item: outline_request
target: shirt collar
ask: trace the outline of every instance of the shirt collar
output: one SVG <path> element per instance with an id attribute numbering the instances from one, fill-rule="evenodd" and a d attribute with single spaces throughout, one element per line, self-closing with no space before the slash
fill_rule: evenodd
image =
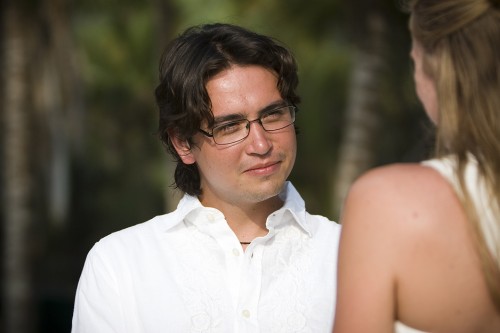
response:
<path id="1" fill-rule="evenodd" d="M 274 229 L 285 223 L 290 218 L 296 222 L 301 228 L 305 232 L 311 237 L 312 231 L 306 217 L 305 202 L 290 181 L 287 181 L 279 197 L 283 200 L 284 204 L 280 209 L 271 214 L 268 218 L 266 225 L 269 230 Z M 162 219 L 164 223 L 160 230 L 167 231 L 180 223 L 187 218 L 190 219 L 196 219 L 196 216 L 205 212 L 209 212 L 215 215 L 223 215 L 218 209 L 203 206 L 197 197 L 185 194 L 180 201 L 176 210 L 164 216 L 166 219 Z"/>
<path id="2" fill-rule="evenodd" d="M 280 209 L 270 215 L 266 225 L 269 229 L 278 227 L 284 223 L 290 218 L 298 224 L 304 232 L 308 234 L 311 238 L 312 234 L 311 227 L 307 219 L 307 215 L 304 201 L 291 182 L 287 181 L 283 190 L 278 196 L 283 200 L 284 204 Z"/>

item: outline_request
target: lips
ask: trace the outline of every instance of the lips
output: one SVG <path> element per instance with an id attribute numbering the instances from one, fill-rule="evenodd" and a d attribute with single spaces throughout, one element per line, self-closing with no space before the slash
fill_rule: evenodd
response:
<path id="1" fill-rule="evenodd" d="M 281 161 L 273 161 L 275 162 L 262 163 L 256 164 L 249 168 L 244 171 L 245 173 L 266 174 L 270 174 L 278 170 L 281 163 Z"/>

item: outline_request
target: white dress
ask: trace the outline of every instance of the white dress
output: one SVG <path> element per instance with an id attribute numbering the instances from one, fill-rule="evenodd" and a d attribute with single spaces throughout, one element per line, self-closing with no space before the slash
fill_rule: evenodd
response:
<path id="1" fill-rule="evenodd" d="M 484 183 L 479 177 L 478 170 L 478 164 L 474 157 L 470 154 L 468 163 L 465 169 L 465 185 L 475 207 L 480 222 L 480 226 L 486 242 L 489 249 L 498 262 L 500 259 L 500 229 L 497 222 L 499 209 L 498 206 L 492 199 L 488 192 Z M 454 171 L 456 164 L 454 158 L 448 157 L 447 158 L 435 159 L 422 162 L 423 165 L 428 166 L 438 171 L 453 187 L 460 198 L 462 194 L 459 183 Z"/>
<path id="2" fill-rule="evenodd" d="M 410 327 L 400 322 L 396 322 L 395 324 L 394 331 L 396 333 L 425 333 L 427 332 L 417 330 Z"/>

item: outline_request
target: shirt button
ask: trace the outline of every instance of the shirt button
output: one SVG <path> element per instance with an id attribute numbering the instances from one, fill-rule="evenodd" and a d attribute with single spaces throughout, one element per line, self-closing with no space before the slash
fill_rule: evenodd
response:
<path id="1" fill-rule="evenodd" d="M 250 317 L 250 311 L 245 309 L 245 310 L 242 311 L 242 315 L 243 317 L 248 318 Z"/>
<path id="2" fill-rule="evenodd" d="M 234 248 L 233 248 L 232 252 L 234 256 L 239 256 L 240 255 L 240 251 L 238 249 Z"/>
<path id="3" fill-rule="evenodd" d="M 208 214 L 207 217 L 208 221 L 210 222 L 214 222 L 215 219 L 213 215 L 212 214 Z"/>

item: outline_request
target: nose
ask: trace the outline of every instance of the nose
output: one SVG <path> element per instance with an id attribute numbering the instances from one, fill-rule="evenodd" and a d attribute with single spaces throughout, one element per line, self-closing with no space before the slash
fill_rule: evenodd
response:
<path id="1" fill-rule="evenodd" d="M 272 147 L 272 143 L 268 137 L 269 133 L 265 131 L 259 118 L 249 122 L 248 127 L 249 125 L 249 135 L 247 139 L 248 143 L 246 149 L 247 153 L 252 154 L 264 155 L 268 153 Z"/>

